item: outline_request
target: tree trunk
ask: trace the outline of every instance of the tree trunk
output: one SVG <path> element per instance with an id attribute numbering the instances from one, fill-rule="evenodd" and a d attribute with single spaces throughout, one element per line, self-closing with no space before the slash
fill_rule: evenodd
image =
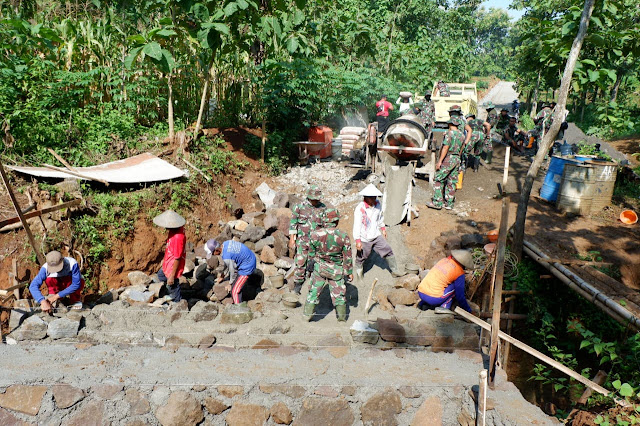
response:
<path id="1" fill-rule="evenodd" d="M 533 94 L 533 90 L 529 90 L 526 100 L 525 104 L 522 109 L 524 111 L 525 106 L 526 104 L 526 108 L 531 108 L 531 103 Z"/>
<path id="2" fill-rule="evenodd" d="M 624 73 L 622 70 L 618 70 L 617 75 L 617 77 L 610 94 L 610 102 L 616 102 L 619 89 L 619 88 L 621 84 Z"/>
<path id="3" fill-rule="evenodd" d="M 388 51 L 388 57 L 386 67 L 386 71 L 389 72 L 390 70 L 390 66 L 392 50 L 393 38 L 393 34 L 395 27 L 395 23 L 397 15 L 399 4 L 398 4 L 395 9 L 390 34 L 389 46 Z"/>
<path id="4" fill-rule="evenodd" d="M 175 138 L 174 123 L 173 99 L 172 76 L 170 72 L 167 78 L 168 86 L 168 114 L 169 136 L 170 142 L 173 143 Z"/>
<path id="5" fill-rule="evenodd" d="M 583 90 L 581 97 L 581 108 L 580 121 L 581 123 L 584 122 L 584 118 L 586 103 L 587 91 L 585 90 Z"/>
<path id="6" fill-rule="evenodd" d="M 261 146 L 261 162 L 264 163 L 265 159 L 265 155 L 266 135 L 266 119 L 262 119 L 262 125 Z"/>
<path id="7" fill-rule="evenodd" d="M 537 108 L 539 92 L 539 89 L 541 77 L 541 72 L 539 71 L 536 85 L 534 91 L 533 97 L 533 101 L 531 107 L 530 116 L 531 118 L 535 118 L 537 114 Z"/>
<path id="8" fill-rule="evenodd" d="M 565 67 L 564 73 L 561 82 L 556 109 L 553 118 L 553 123 L 549 131 L 544 137 L 537 153 L 527 173 L 518 205 L 514 229 L 513 252 L 521 260 L 522 255 L 527 209 L 533 183 L 540 167 L 548 151 L 560 130 L 562 114 L 565 108 L 573 74 L 587 31 L 590 18 L 593 12 L 595 0 L 585 0 L 580 23 L 579 30 L 573 42 Z"/>
<path id="9" fill-rule="evenodd" d="M 210 67 L 208 67 L 201 98 L 198 116 L 194 132 L 194 142 L 198 139 L 202 123 L 202 119 L 207 97 L 209 82 L 210 84 L 211 75 L 213 71 L 214 59 L 212 59 Z"/>

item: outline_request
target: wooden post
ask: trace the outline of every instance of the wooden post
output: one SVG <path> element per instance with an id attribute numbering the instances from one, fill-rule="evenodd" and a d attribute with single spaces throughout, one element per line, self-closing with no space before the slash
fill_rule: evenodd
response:
<path id="1" fill-rule="evenodd" d="M 434 183 L 435 168 L 435 164 L 436 158 L 435 151 L 431 150 L 431 169 L 429 175 L 429 184 L 432 189 L 433 189 Z"/>
<path id="2" fill-rule="evenodd" d="M 510 151 L 511 147 L 507 145 L 506 149 L 505 156 L 504 168 L 502 186 L 502 190 L 503 194 L 506 193 L 506 187 L 508 178 L 508 174 L 510 158 Z"/>
<path id="3" fill-rule="evenodd" d="M 479 379 L 478 406 L 478 412 L 476 416 L 476 426 L 485 426 L 486 422 L 486 409 L 487 387 L 487 370 L 483 369 L 479 374 Z"/>
<path id="4" fill-rule="evenodd" d="M 498 241 L 494 290 L 493 293 L 493 313 L 491 335 L 490 345 L 489 384 L 492 388 L 495 386 L 495 377 L 497 366 L 497 357 L 499 345 L 498 333 L 500 328 L 500 318 L 502 299 L 502 292 L 507 235 L 508 227 L 509 201 L 508 197 L 504 197 L 502 201 L 502 211 Z"/>
<path id="5" fill-rule="evenodd" d="M 504 365 L 506 370 L 510 351 L 510 343 L 505 341 L 503 349 L 503 354 L 502 365 Z M 513 315 L 515 308 L 515 297 L 509 301 L 509 315 Z M 507 323 L 507 334 L 511 335 L 513 324 L 513 319 L 508 318 Z M 512 285 L 512 291 L 516 291 L 517 285 L 515 282 Z"/>
<path id="6" fill-rule="evenodd" d="M 19 205 L 11 187 L 9 181 L 8 177 L 3 166 L 0 161 L 0 174 L 8 193 L 17 215 L 20 219 L 27 234 L 30 243 L 36 255 L 38 261 L 41 265 L 45 263 L 45 259 L 43 254 L 39 252 L 32 233 L 30 229 L 29 225 L 24 218 L 22 211 Z"/>

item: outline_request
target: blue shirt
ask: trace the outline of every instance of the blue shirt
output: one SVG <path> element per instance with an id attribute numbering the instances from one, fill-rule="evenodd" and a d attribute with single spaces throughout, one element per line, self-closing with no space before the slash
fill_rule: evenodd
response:
<path id="1" fill-rule="evenodd" d="M 254 271 L 256 267 L 256 255 L 246 246 L 238 241 L 230 240 L 223 243 L 222 252 L 221 256 L 223 260 L 230 260 L 234 261 L 236 266 L 238 275 L 251 275 Z"/>
<path id="2" fill-rule="evenodd" d="M 68 276 L 72 277 L 71 285 L 57 294 L 62 298 L 65 297 L 73 293 L 80 288 L 82 277 L 76 260 L 70 257 L 65 257 L 63 260 L 63 269 L 56 273 L 48 273 L 48 264 L 46 263 L 42 266 L 37 276 L 34 278 L 29 287 L 30 292 L 37 303 L 41 303 L 44 298 L 40 290 L 40 287 L 47 278 L 60 278 Z"/>

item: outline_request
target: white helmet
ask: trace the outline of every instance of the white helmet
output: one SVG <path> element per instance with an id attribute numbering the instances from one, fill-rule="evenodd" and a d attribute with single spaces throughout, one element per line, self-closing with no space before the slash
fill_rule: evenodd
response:
<path id="1" fill-rule="evenodd" d="M 366 197 L 376 197 L 383 196 L 383 194 L 372 184 L 368 184 L 364 189 L 360 191 L 359 195 Z"/>

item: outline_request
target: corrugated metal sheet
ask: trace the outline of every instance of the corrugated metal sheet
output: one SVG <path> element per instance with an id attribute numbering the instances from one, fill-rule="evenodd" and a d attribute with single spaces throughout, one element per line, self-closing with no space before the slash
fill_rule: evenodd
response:
<path id="1" fill-rule="evenodd" d="M 184 171 L 150 153 L 145 153 L 122 160 L 89 167 L 82 167 L 74 168 L 81 174 L 94 179 L 106 181 L 110 183 L 142 183 L 168 180 L 178 178 L 186 175 Z M 69 178 L 78 179 L 78 177 L 62 172 L 43 167 L 31 167 L 5 166 L 8 168 L 17 172 L 40 177 L 57 178 L 64 179 Z"/>

